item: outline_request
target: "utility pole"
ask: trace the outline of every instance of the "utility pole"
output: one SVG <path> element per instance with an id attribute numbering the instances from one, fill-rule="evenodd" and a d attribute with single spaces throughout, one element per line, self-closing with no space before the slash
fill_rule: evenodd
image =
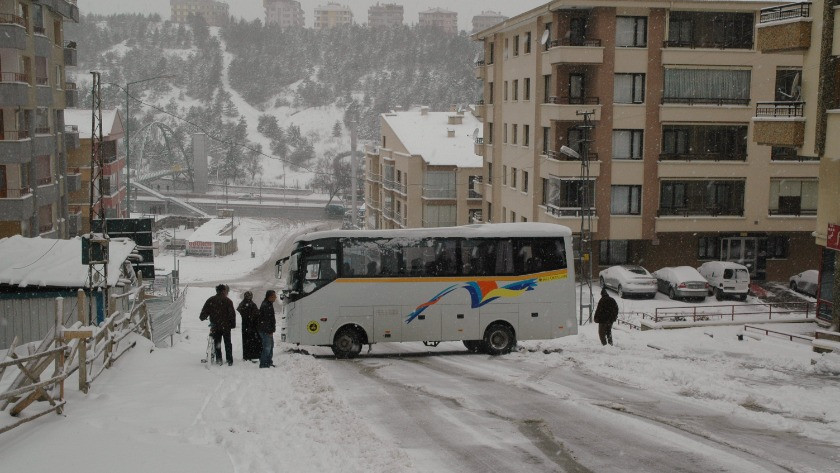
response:
<path id="1" fill-rule="evenodd" d="M 102 152 L 103 138 L 102 119 L 101 80 L 99 72 L 90 72 L 93 76 L 92 97 L 91 169 L 89 222 L 90 232 L 87 239 L 87 243 L 83 240 L 82 256 L 83 262 L 87 262 L 88 266 L 89 310 L 92 320 L 96 310 L 95 299 L 102 297 L 100 302 L 105 318 L 109 316 L 108 264 L 109 260 L 109 240 L 107 230 L 107 219 L 103 196 L 111 194 L 106 189 L 104 173 L 105 164 Z M 93 232 L 95 220 L 101 221 L 101 232 L 97 233 Z"/>
<path id="2" fill-rule="evenodd" d="M 358 192 L 357 171 L 358 167 L 357 160 L 357 126 L 358 122 L 354 119 L 351 123 L 350 129 L 351 139 L 351 218 L 351 222 L 354 230 L 358 228 L 357 221 L 357 196 Z"/>
<path id="3" fill-rule="evenodd" d="M 580 249 L 580 258 L 579 263 L 581 281 L 579 297 L 580 301 L 580 325 L 584 324 L 584 314 L 587 314 L 586 322 L 591 322 L 594 300 L 592 289 L 593 268 L 592 263 L 592 218 L 594 199 L 590 187 L 590 174 L 589 147 L 591 140 L 591 131 L 594 127 L 590 119 L 594 115 L 594 111 L 577 111 L 576 115 L 583 116 L 583 136 L 581 152 L 581 179 L 582 183 L 581 208 Z M 588 291 L 585 299 L 584 288 Z"/>

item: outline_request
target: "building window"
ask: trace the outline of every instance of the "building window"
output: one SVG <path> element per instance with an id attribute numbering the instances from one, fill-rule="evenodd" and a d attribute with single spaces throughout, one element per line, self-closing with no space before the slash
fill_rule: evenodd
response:
<path id="1" fill-rule="evenodd" d="M 771 179 L 770 184 L 770 194 L 769 211 L 770 215 L 816 215 L 817 210 L 818 190 L 818 180 L 780 179 Z"/>
<path id="2" fill-rule="evenodd" d="M 517 188 L 517 169 L 515 168 L 511 168 L 511 187 L 515 189 Z"/>
<path id="3" fill-rule="evenodd" d="M 505 165 L 503 165 L 503 170 L 502 168 L 503 174 L 503 180 L 502 184 L 505 185 L 507 185 L 507 166 Z"/>
<path id="4" fill-rule="evenodd" d="M 670 68 L 665 69 L 663 103 L 679 103 L 725 105 L 729 104 L 746 105 L 750 104 L 750 90 L 751 70 L 716 70 L 694 69 L 680 69 Z"/>
<path id="5" fill-rule="evenodd" d="M 426 171 L 424 174 L 424 185 L 423 196 L 430 198 L 453 199 L 456 197 L 456 174 L 452 171 Z"/>
<path id="6" fill-rule="evenodd" d="M 507 220 L 507 211 L 506 207 L 503 206 L 502 209 L 502 223 L 505 223 Z"/>
<path id="7" fill-rule="evenodd" d="M 767 238 L 767 251 L 766 249 L 767 258 L 774 259 L 786 259 L 789 255 L 789 238 L 783 235 L 772 235 Z"/>
<path id="8" fill-rule="evenodd" d="M 494 83 L 489 81 L 488 86 L 488 104 L 492 105 L 494 102 Z"/>
<path id="9" fill-rule="evenodd" d="M 531 79 L 529 78 L 525 78 L 524 81 L 524 100 L 529 101 L 531 97 Z"/>
<path id="10" fill-rule="evenodd" d="M 531 48 L 532 36 L 530 31 L 525 34 L 524 45 L 524 53 L 526 54 L 530 54 L 531 52 Z"/>
<path id="11" fill-rule="evenodd" d="M 621 47 L 647 47 L 647 17 L 616 17 L 616 46 Z"/>
<path id="12" fill-rule="evenodd" d="M 627 240 L 605 240 L 599 242 L 599 265 L 604 266 L 611 265 L 628 264 L 629 246 Z"/>
<path id="13" fill-rule="evenodd" d="M 611 215 L 640 215 L 641 199 L 641 186 L 637 185 L 613 185 L 611 188 Z"/>
<path id="14" fill-rule="evenodd" d="M 568 208 L 581 208 L 584 193 L 588 193 L 590 197 L 589 202 L 592 203 L 592 196 L 594 196 L 594 179 L 586 181 L 572 178 L 562 178 L 551 175 L 547 181 L 547 195 L 544 194 L 544 201 L 547 206 L 561 209 Z"/>
<path id="15" fill-rule="evenodd" d="M 550 127 L 543 127 L 542 148 L 542 154 L 547 156 L 549 148 L 550 131 Z"/>
<path id="16" fill-rule="evenodd" d="M 695 180 L 673 181 L 668 180 L 661 183 L 659 215 L 664 216 L 716 216 L 720 215 L 733 216 L 744 216 L 745 180 Z"/>
<path id="17" fill-rule="evenodd" d="M 455 226 L 457 221 L 457 210 L 456 205 L 424 205 L 423 210 L 423 226 L 427 228 L 430 227 L 442 227 Z"/>
<path id="18" fill-rule="evenodd" d="M 516 213 L 515 211 L 511 211 L 511 216 L 510 221 L 513 223 L 517 222 L 516 221 Z"/>
<path id="19" fill-rule="evenodd" d="M 527 125 L 523 125 L 523 146 L 528 147 L 530 146 L 530 126 L 526 124 Z"/>
<path id="20" fill-rule="evenodd" d="M 482 223 L 482 209 L 468 209 L 468 222 L 471 224 Z"/>
<path id="21" fill-rule="evenodd" d="M 720 256 L 720 249 L 721 245 L 719 237 L 698 237 L 698 260 L 718 260 Z"/>
<path id="22" fill-rule="evenodd" d="M 645 74 L 615 74 L 614 91 L 614 103 L 637 104 L 644 103 L 645 85 Z M 667 88 L 667 79 L 666 86 Z"/>
<path id="23" fill-rule="evenodd" d="M 51 155 L 43 155 L 35 157 L 35 165 L 36 183 L 38 186 L 50 184 L 52 182 Z"/>
<path id="24" fill-rule="evenodd" d="M 512 144 L 518 144 L 518 125 L 513 123 L 512 128 Z"/>
<path id="25" fill-rule="evenodd" d="M 493 207 L 492 203 L 487 202 L 487 222 L 492 224 Z"/>
<path id="26" fill-rule="evenodd" d="M 522 176 L 523 192 L 527 194 L 529 190 L 529 174 L 528 172 L 523 170 L 522 172 Z"/>
<path id="27" fill-rule="evenodd" d="M 513 56 L 518 56 L 519 54 L 519 45 L 520 39 L 519 35 L 515 35 L 513 41 Z"/>
<path id="28" fill-rule="evenodd" d="M 494 56 L 495 50 L 494 43 L 492 42 L 490 43 L 489 44 L 489 52 L 487 64 L 490 65 L 494 64 Z"/>
<path id="29" fill-rule="evenodd" d="M 492 185 L 493 179 L 493 163 L 488 161 L 487 166 L 487 178 L 488 176 L 487 184 L 488 184 Z"/>
<path id="30" fill-rule="evenodd" d="M 503 127 L 503 143 L 508 143 L 508 125 L 505 123 Z"/>
<path id="31" fill-rule="evenodd" d="M 626 159 L 639 160 L 643 158 L 643 130 L 614 130 L 612 142 L 613 146 L 613 159 L 617 159 L 626 160 Z"/>
<path id="32" fill-rule="evenodd" d="M 513 101 L 518 101 L 518 96 L 519 98 L 518 91 L 518 85 L 519 81 L 517 80 L 513 80 L 512 87 Z"/>
<path id="33" fill-rule="evenodd" d="M 493 142 L 494 129 L 494 125 L 492 122 L 488 122 L 488 136 L 487 134 L 486 140 L 487 144 L 492 144 Z"/>
<path id="34" fill-rule="evenodd" d="M 548 103 L 550 98 L 553 94 L 551 92 L 551 75 L 544 75 L 544 92 L 543 103 Z"/>
<path id="35" fill-rule="evenodd" d="M 726 160 L 745 161 L 747 156 L 748 129 L 746 125 L 708 126 L 686 125 L 668 125 L 663 127 L 662 152 L 660 160 Z"/>
<path id="36" fill-rule="evenodd" d="M 49 205 L 40 206 L 38 211 L 38 215 L 39 233 L 45 233 L 51 231 L 53 228 L 53 217 L 52 204 L 47 204 Z"/>
<path id="37" fill-rule="evenodd" d="M 504 81 L 504 101 L 508 101 L 509 100 L 508 89 L 508 81 Z"/>

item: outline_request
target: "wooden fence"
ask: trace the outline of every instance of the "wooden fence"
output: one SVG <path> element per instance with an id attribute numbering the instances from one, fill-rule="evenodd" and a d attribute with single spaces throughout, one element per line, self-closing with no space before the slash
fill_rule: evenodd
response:
<path id="1" fill-rule="evenodd" d="M 126 310 L 113 310 L 101 326 L 89 326 L 84 311 L 79 312 L 80 320 L 65 328 L 61 315 L 64 311 L 64 298 L 56 298 L 56 317 L 54 325 L 35 350 L 26 356 L 19 356 L 14 352 L 19 340 L 14 340 L 4 359 L 0 359 L 0 383 L 8 367 L 19 372 L 13 381 L 0 395 L 0 413 L 4 412 L 15 419 L 10 423 L 4 422 L 4 415 L 0 414 L 0 434 L 52 412 L 62 413 L 65 405 L 64 386 L 66 378 L 78 371 L 78 389 L 86 393 L 93 382 L 128 350 L 136 345 L 136 340 L 130 343 L 125 340 L 133 331 L 151 340 L 152 336 L 150 319 L 146 304 L 146 295 L 141 281 L 140 287 L 130 292 L 112 296 L 109 307 L 130 307 Z M 52 366 L 52 372 L 47 371 Z"/>

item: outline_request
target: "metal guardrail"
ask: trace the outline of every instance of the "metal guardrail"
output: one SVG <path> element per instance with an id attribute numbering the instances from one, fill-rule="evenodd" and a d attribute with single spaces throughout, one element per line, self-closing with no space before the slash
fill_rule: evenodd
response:
<path id="1" fill-rule="evenodd" d="M 794 3 L 773 7 L 761 9 L 760 13 L 759 24 L 767 23 L 777 21 L 798 18 L 806 18 L 810 17 L 810 10 L 811 2 L 803 2 L 801 3 Z"/>
<path id="2" fill-rule="evenodd" d="M 716 105 L 720 106 L 727 105 L 749 105 L 750 102 L 750 98 L 719 98 L 685 97 L 667 97 L 663 96 L 661 102 L 663 104 L 703 105 Z"/>
<path id="3" fill-rule="evenodd" d="M 725 305 L 684 306 L 676 307 L 662 307 L 656 308 L 653 317 L 646 313 L 656 324 L 660 321 L 684 321 L 689 318 L 693 321 L 701 321 L 716 318 L 722 319 L 727 318 L 734 322 L 736 316 L 755 315 L 768 315 L 768 320 L 772 320 L 773 316 L 803 314 L 805 319 L 815 312 L 815 303 L 807 302 L 799 303 L 773 303 L 757 304 Z"/>
<path id="4" fill-rule="evenodd" d="M 600 39 L 589 39 L 583 38 L 577 39 L 566 38 L 562 39 L 557 39 L 550 42 L 550 48 L 557 47 L 565 46 L 580 47 L 599 47 L 603 44 Z"/>
<path id="5" fill-rule="evenodd" d="M 780 102 L 760 102 L 756 103 L 756 117 L 780 117 L 787 118 L 804 117 L 804 108 L 805 102 L 786 102 L 782 101 Z"/>
<path id="6" fill-rule="evenodd" d="M 555 96 L 548 96 L 546 103 L 552 104 L 567 105 L 599 105 L 600 101 L 599 97 L 573 97 L 563 96 L 559 97 Z"/>
<path id="7" fill-rule="evenodd" d="M 743 217 L 744 213 L 744 209 L 739 207 L 730 207 L 724 208 L 716 206 L 708 206 L 704 208 L 660 208 L 657 212 L 657 216 L 662 217 L 670 216 L 675 217 L 717 216 Z"/>
<path id="8" fill-rule="evenodd" d="M 19 16 L 11 14 L 0 14 L 0 24 L 13 24 L 21 26 L 25 28 L 27 25 L 25 19 Z"/>
<path id="9" fill-rule="evenodd" d="M 583 213 L 582 209 L 578 207 L 565 208 L 555 207 L 547 204 L 546 209 L 546 213 L 553 216 L 558 217 L 573 217 L 577 218 L 581 217 Z M 594 218 L 597 217 L 595 209 L 591 209 L 590 216 Z"/>
<path id="10" fill-rule="evenodd" d="M 28 74 L 23 73 L 7 72 L 0 72 L 0 82 L 5 83 L 13 83 L 11 82 L 20 83 L 29 83 L 29 78 Z"/>
<path id="11" fill-rule="evenodd" d="M 701 154 L 681 153 L 661 153 L 659 156 L 659 161 L 723 161 L 747 161 L 747 153 L 739 154 L 702 153 Z"/>
<path id="12" fill-rule="evenodd" d="M 744 331 L 750 329 L 762 332 L 769 336 L 771 333 L 777 335 L 788 337 L 791 342 L 795 339 L 799 339 L 804 340 L 810 342 L 814 340 L 814 337 L 807 336 L 772 330 L 760 327 L 749 325 L 744 325 Z"/>

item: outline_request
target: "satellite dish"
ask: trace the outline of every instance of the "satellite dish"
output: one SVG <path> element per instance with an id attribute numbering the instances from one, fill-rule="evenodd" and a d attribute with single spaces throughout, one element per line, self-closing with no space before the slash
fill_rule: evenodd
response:
<path id="1" fill-rule="evenodd" d="M 476 63 L 479 61 L 481 53 L 480 52 L 476 52 L 473 62 Z"/>
<path id="2" fill-rule="evenodd" d="M 548 41 L 550 37 L 550 31 L 547 29 L 546 29 L 543 34 L 541 38 L 540 43 L 543 45 L 547 44 Z"/>
<path id="3" fill-rule="evenodd" d="M 479 131 L 480 131 L 479 128 L 475 128 L 474 132 L 473 132 L 472 136 L 474 140 L 478 137 Z"/>
<path id="4" fill-rule="evenodd" d="M 801 73 L 797 72 L 792 82 L 791 89 L 791 96 L 794 101 L 801 101 Z"/>

